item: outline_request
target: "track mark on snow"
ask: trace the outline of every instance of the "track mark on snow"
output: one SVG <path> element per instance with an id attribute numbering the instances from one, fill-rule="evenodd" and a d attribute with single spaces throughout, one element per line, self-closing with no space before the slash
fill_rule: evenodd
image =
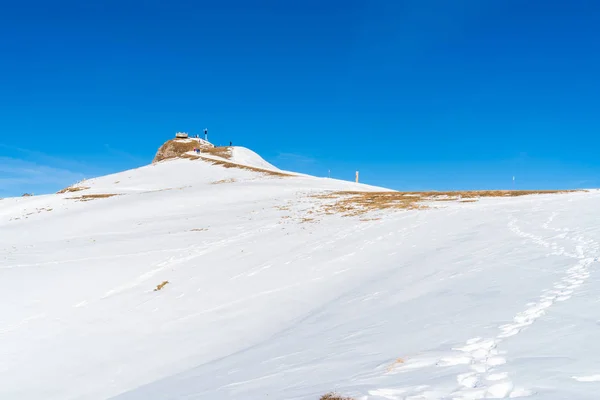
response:
<path id="1" fill-rule="evenodd" d="M 465 345 L 452 349 L 454 353 L 446 355 L 434 362 L 437 367 L 449 367 L 468 365 L 470 371 L 457 374 L 456 381 L 461 388 L 436 398 L 451 398 L 455 400 L 474 400 L 488 398 L 513 398 L 531 396 L 533 392 L 523 388 L 515 388 L 509 374 L 497 369 L 507 362 L 503 352 L 498 349 L 498 345 L 507 339 L 515 336 L 545 314 L 554 303 L 568 300 L 572 295 L 590 276 L 589 266 L 598 259 L 585 255 L 590 251 L 595 251 L 597 245 L 592 241 L 585 241 L 580 235 L 574 239 L 566 238 L 576 242 L 575 253 L 570 253 L 555 243 L 550 243 L 539 236 L 521 231 L 514 218 L 508 225 L 509 229 L 517 235 L 550 250 L 549 255 L 558 255 L 577 259 L 576 263 L 566 270 L 561 280 L 554 283 L 552 289 L 544 290 L 537 301 L 529 302 L 526 309 L 516 314 L 511 322 L 498 326 L 499 332 L 495 337 L 485 339 L 478 337 L 467 340 Z M 426 359 L 395 367 L 398 372 L 410 369 L 429 367 L 432 359 Z M 591 382 L 600 381 L 600 375 L 573 377 L 573 379 L 583 382 Z M 560 231 L 549 227 L 558 213 L 554 212 L 542 226 L 545 230 Z M 427 398 L 424 393 L 419 393 L 417 398 Z"/>

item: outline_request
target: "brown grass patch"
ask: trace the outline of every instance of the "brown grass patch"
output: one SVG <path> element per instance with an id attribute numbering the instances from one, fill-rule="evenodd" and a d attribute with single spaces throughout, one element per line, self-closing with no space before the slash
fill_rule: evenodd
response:
<path id="1" fill-rule="evenodd" d="M 203 153 L 209 154 L 213 156 L 217 156 L 226 159 L 231 159 L 232 155 L 231 151 L 231 147 L 227 146 L 221 146 L 217 147 L 204 147 L 200 149 L 200 152 Z"/>
<path id="2" fill-rule="evenodd" d="M 67 198 L 70 199 L 82 201 L 89 201 L 97 199 L 107 198 L 115 196 L 117 196 L 117 194 L 90 194 L 88 195 L 83 195 L 75 197 L 71 197 Z"/>
<path id="3" fill-rule="evenodd" d="M 190 232 L 197 232 L 206 231 L 209 229 L 205 228 L 193 228 L 195 229 L 191 229 Z"/>
<path id="4" fill-rule="evenodd" d="M 398 358 L 387 368 L 388 372 L 392 371 L 395 367 L 399 365 L 404 363 L 405 362 L 404 359 L 400 358 Z"/>
<path id="5" fill-rule="evenodd" d="M 158 150 L 153 160 L 153 164 L 154 163 L 165 160 L 170 159 L 176 158 L 184 156 L 185 153 L 193 151 L 196 148 L 206 148 L 213 147 L 201 144 L 199 141 L 192 139 L 173 139 L 164 143 Z"/>
<path id="6" fill-rule="evenodd" d="M 340 214 L 344 216 L 355 216 L 364 214 L 371 211 L 393 209 L 424 209 L 429 208 L 422 202 L 429 201 L 450 201 L 473 202 L 482 197 L 514 197 L 539 194 L 556 194 L 574 192 L 567 190 L 521 191 L 508 191 L 497 190 L 493 191 L 468 191 L 446 192 L 353 192 L 349 191 L 333 192 L 314 196 L 315 198 L 333 201 L 322 205 L 321 210 L 323 214 Z"/>
<path id="7" fill-rule="evenodd" d="M 65 188 L 57 192 L 57 194 L 61 194 L 68 193 L 76 192 L 84 190 L 90 189 L 90 187 L 80 186 L 71 186 L 66 188 Z"/>
<path id="8" fill-rule="evenodd" d="M 236 179 L 232 178 L 228 178 L 230 179 L 225 179 L 217 181 L 211 182 L 211 184 L 219 184 L 232 183 L 236 182 Z"/>
<path id="9" fill-rule="evenodd" d="M 287 173 L 244 165 L 231 162 L 225 160 L 221 160 L 204 157 L 200 155 L 196 154 L 190 154 L 184 153 L 176 157 L 183 158 L 192 160 L 196 160 L 200 159 L 206 162 L 212 163 L 214 165 L 218 165 L 222 166 L 226 168 L 233 168 L 257 172 L 267 175 L 281 177 L 289 177 L 294 175 Z M 211 151 L 203 151 L 206 149 L 201 149 L 201 153 L 208 153 Z"/>
<path id="10" fill-rule="evenodd" d="M 326 194 L 314 196 L 317 198 L 327 200 L 331 199 L 335 202 L 323 204 L 322 209 L 325 214 L 341 214 L 344 216 L 352 216 L 361 215 L 373 210 L 398 209 L 416 209 L 423 206 L 418 204 L 421 199 L 420 197 L 407 197 L 403 194 L 398 192 L 334 192 Z"/>
<path id="11" fill-rule="evenodd" d="M 335 393 L 331 392 L 320 397 L 320 400 L 355 400 L 349 397 L 343 397 Z"/>
<path id="12" fill-rule="evenodd" d="M 303 218 L 301 218 L 300 222 L 303 223 L 313 223 L 317 221 L 313 218 L 305 217 Z"/>
<path id="13" fill-rule="evenodd" d="M 180 158 L 190 159 L 193 160 L 201 159 L 203 158 L 195 154 L 189 154 L 185 153 L 180 156 Z"/>
<path id="14" fill-rule="evenodd" d="M 159 291 L 165 287 L 169 282 L 170 281 L 163 281 L 163 282 L 156 286 L 157 287 L 153 290 L 155 291 Z"/>

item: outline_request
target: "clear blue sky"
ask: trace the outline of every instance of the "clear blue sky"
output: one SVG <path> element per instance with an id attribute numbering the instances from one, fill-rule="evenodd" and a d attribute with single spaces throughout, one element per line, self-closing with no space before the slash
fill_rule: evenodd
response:
<path id="1" fill-rule="evenodd" d="M 186 1 L 172 0 L 36 1 L 3 2 L 0 14 L 0 196 L 52 192 L 81 179 L 148 164 L 158 147 L 178 130 L 198 133 L 207 126 L 214 142 L 247 146 L 282 168 L 325 176 L 330 168 L 333 177 L 352 180 L 358 168 L 363 182 L 404 190 L 510 188 L 515 174 L 517 188 L 568 188 L 600 186 L 600 1 L 554 1 L 482 0 L 464 1 L 253 0 Z"/>

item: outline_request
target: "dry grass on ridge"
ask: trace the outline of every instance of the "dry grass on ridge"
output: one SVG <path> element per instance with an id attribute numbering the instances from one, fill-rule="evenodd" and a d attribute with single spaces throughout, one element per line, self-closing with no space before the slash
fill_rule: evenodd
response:
<path id="1" fill-rule="evenodd" d="M 163 281 L 163 282 L 156 286 L 157 287 L 153 290 L 155 291 L 159 291 L 165 287 L 163 286 L 165 286 L 170 282 L 168 281 Z"/>
<path id="2" fill-rule="evenodd" d="M 234 178 L 230 178 L 228 179 L 224 179 L 216 181 L 211 182 L 211 184 L 220 184 L 231 183 L 235 183 L 236 181 L 236 179 Z"/>
<path id="3" fill-rule="evenodd" d="M 162 145 L 157 152 L 153 160 L 154 163 L 173 158 L 185 157 L 186 153 L 194 151 L 194 149 L 199 148 L 201 153 L 209 154 L 213 156 L 217 156 L 226 159 L 230 159 L 232 155 L 231 152 L 231 147 L 225 146 L 214 147 L 210 145 L 206 145 L 193 138 L 189 138 L 187 139 L 173 139 L 169 140 Z"/>
<path id="4" fill-rule="evenodd" d="M 321 211 L 325 214 L 340 214 L 344 216 L 355 216 L 364 214 L 371 211 L 391 209 L 422 209 L 429 208 L 422 202 L 429 201 L 445 201 L 476 202 L 478 198 L 489 197 L 513 197 L 538 194 L 555 194 L 573 192 L 565 190 L 541 191 L 507 191 L 495 190 L 493 191 L 468 191 L 446 192 L 360 192 L 344 191 L 312 196 L 316 198 L 326 200 L 334 200 L 321 205 Z"/>
<path id="5" fill-rule="evenodd" d="M 193 160 L 197 160 L 199 159 L 206 162 L 211 163 L 214 165 L 218 165 L 222 166 L 226 168 L 233 168 L 245 170 L 262 173 L 268 175 L 282 177 L 289 177 L 293 175 L 282 172 L 259 168 L 230 162 L 223 160 L 219 160 L 207 158 L 198 155 L 192 154 L 185 154 L 180 157 Z"/>
<path id="6" fill-rule="evenodd" d="M 63 189 L 57 192 L 57 194 L 61 194 L 68 193 L 76 192 L 84 190 L 90 189 L 90 187 L 80 186 L 70 186 L 68 187 Z"/>
<path id="7" fill-rule="evenodd" d="M 284 177 L 292 175 L 286 173 L 238 164 L 226 160 L 231 159 L 231 147 L 227 146 L 213 147 L 211 146 L 201 145 L 197 140 L 191 139 L 173 139 L 166 142 L 161 146 L 155 156 L 153 163 L 175 158 L 182 158 L 194 160 L 201 159 L 214 165 L 219 165 L 228 168 L 234 168 L 247 170 L 273 176 Z M 196 148 L 200 148 L 200 154 L 204 154 L 221 157 L 223 160 L 208 158 L 198 154 L 188 154 Z"/>
<path id="8" fill-rule="evenodd" d="M 231 147 L 227 146 L 222 146 L 218 147 L 205 147 L 200 149 L 200 152 L 203 153 L 209 154 L 213 156 L 217 156 L 226 159 L 231 159 L 232 156 L 231 151 Z"/>
<path id="9" fill-rule="evenodd" d="M 326 194 L 313 196 L 318 199 L 329 200 L 333 200 L 333 202 L 327 202 L 321 206 L 321 211 L 325 214 L 340 214 L 344 216 L 355 216 L 364 214 L 370 211 L 390 209 L 413 209 L 424 208 L 419 203 L 422 199 L 419 197 L 408 197 L 403 194 L 395 192 L 335 192 Z"/>
<path id="10" fill-rule="evenodd" d="M 91 194 L 87 195 L 83 195 L 75 197 L 69 197 L 68 199 L 83 201 L 89 201 L 97 199 L 108 198 L 115 196 L 117 196 L 117 194 Z"/>
<path id="11" fill-rule="evenodd" d="M 324 395 L 320 397 L 320 400 L 355 400 L 349 397 L 343 397 L 332 392 Z"/>
<path id="12" fill-rule="evenodd" d="M 199 142 L 195 140 L 189 139 L 171 139 L 164 143 L 158 150 L 153 161 L 153 163 L 169 159 L 180 157 L 186 153 L 192 151 L 199 146 Z"/>

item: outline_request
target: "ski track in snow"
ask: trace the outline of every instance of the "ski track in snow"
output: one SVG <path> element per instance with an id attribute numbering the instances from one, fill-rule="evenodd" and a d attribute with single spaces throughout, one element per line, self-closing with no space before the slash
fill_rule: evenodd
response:
<path id="1" fill-rule="evenodd" d="M 464 365 L 468 370 L 455 376 L 458 388 L 448 390 L 444 388 L 435 388 L 424 386 L 370 390 L 366 399 L 381 398 L 392 400 L 442 399 L 463 400 L 474 400 L 490 398 L 500 399 L 532 396 L 535 392 L 526 388 L 515 387 L 508 373 L 501 370 L 507 361 L 504 352 L 498 349 L 502 342 L 517 335 L 545 314 L 557 302 L 567 301 L 579 287 L 583 285 L 590 275 L 590 265 L 598 259 L 592 254 L 597 254 L 600 245 L 592 240 L 586 240 L 580 235 L 571 236 L 572 229 L 566 228 L 554 228 L 550 226 L 558 213 L 554 211 L 541 227 L 558 234 L 554 237 L 574 242 L 575 253 L 568 252 L 565 248 L 519 228 L 517 219 L 512 217 L 507 227 L 518 236 L 550 250 L 549 255 L 564 256 L 578 260 L 567 269 L 560 280 L 555 282 L 552 288 L 544 290 L 537 300 L 527 304 L 525 309 L 514 316 L 512 322 L 498 326 L 499 334 L 490 338 L 473 337 L 469 339 L 461 346 L 453 348 L 453 352 L 443 357 L 417 358 L 396 366 L 387 372 L 392 373 L 424 368 L 439 367 L 450 367 Z M 579 382 L 600 382 L 600 375 L 570 377 Z"/>

